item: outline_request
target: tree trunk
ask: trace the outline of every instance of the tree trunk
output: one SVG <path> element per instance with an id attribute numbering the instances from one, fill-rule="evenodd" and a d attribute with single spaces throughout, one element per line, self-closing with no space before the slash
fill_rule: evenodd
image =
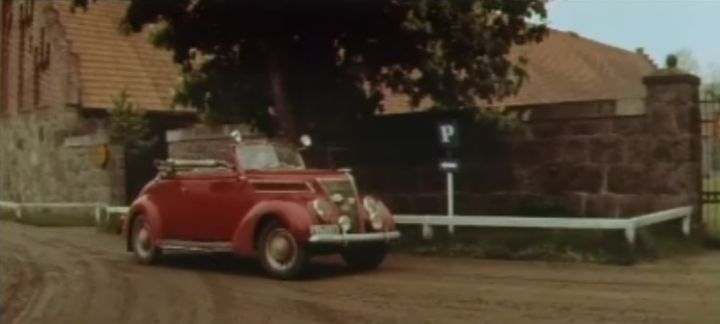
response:
<path id="1" fill-rule="evenodd" d="M 282 58 L 283 52 L 282 47 L 275 43 L 268 48 L 268 65 L 273 106 L 273 112 L 278 123 L 279 133 L 280 136 L 292 141 L 296 138 L 297 134 L 294 116 L 287 98 L 286 83 L 283 66 L 283 62 Z"/>

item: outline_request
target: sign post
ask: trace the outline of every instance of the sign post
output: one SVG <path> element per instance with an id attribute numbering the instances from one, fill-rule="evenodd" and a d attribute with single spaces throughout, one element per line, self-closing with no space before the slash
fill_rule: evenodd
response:
<path id="1" fill-rule="evenodd" d="M 454 226 L 451 221 L 454 216 L 454 174 L 459 168 L 459 162 L 453 158 L 453 150 L 459 146 L 459 137 L 457 123 L 453 121 L 438 122 L 438 132 L 440 145 L 446 149 L 446 158 L 440 159 L 439 168 L 446 173 L 447 213 L 451 223 L 448 226 L 448 233 L 452 236 L 454 233 Z"/>

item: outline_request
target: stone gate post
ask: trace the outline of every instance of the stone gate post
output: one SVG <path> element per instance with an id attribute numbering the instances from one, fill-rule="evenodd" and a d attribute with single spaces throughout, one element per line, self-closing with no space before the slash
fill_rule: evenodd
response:
<path id="1" fill-rule="evenodd" d="M 674 207 L 690 205 L 695 207 L 695 217 L 700 216 L 702 177 L 701 125 L 699 107 L 699 87 L 700 81 L 698 77 L 670 65 L 669 68 L 661 69 L 643 79 L 646 90 L 646 98 L 649 153 L 647 157 L 646 190 L 651 199 L 650 204 L 651 210 L 660 210 Z"/>

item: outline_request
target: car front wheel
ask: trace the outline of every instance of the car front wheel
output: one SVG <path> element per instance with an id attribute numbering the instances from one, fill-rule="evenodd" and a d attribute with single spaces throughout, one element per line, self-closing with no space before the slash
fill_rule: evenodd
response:
<path id="1" fill-rule="evenodd" d="M 367 270 L 374 269 L 380 266 L 384 260 L 389 250 L 388 245 L 384 243 L 376 243 L 367 245 L 353 246 L 349 247 L 341 252 L 342 257 L 347 265 L 356 270 Z"/>
<path id="2" fill-rule="evenodd" d="M 308 259 L 306 248 L 302 243 L 297 241 L 290 231 L 280 222 L 271 222 L 264 227 L 261 233 L 259 241 L 258 250 L 262 266 L 268 275 L 281 279 L 292 279 L 297 277 L 303 271 Z"/>
<path id="3" fill-rule="evenodd" d="M 150 231 L 149 224 L 147 223 L 144 215 L 138 215 L 133 222 L 132 227 L 132 245 L 132 249 L 136 260 L 141 263 L 146 264 L 151 264 L 157 262 L 161 254 L 161 249 L 153 244 L 152 232 Z"/>

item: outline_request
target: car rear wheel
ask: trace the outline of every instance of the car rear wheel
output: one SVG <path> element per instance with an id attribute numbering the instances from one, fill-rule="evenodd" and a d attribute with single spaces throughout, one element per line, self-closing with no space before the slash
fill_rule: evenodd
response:
<path id="1" fill-rule="evenodd" d="M 280 222 L 273 221 L 265 226 L 262 231 L 259 239 L 258 252 L 260 257 L 260 261 L 266 273 L 273 277 L 283 279 L 292 279 L 297 277 L 303 271 L 308 259 L 307 251 L 303 243 L 297 241 L 290 231 Z"/>
<path id="2" fill-rule="evenodd" d="M 157 262 L 161 254 L 161 249 L 153 244 L 153 240 L 152 233 L 144 215 L 138 215 L 133 222 L 132 231 L 132 249 L 136 260 L 141 263 L 146 264 L 151 264 Z"/>
<path id="3" fill-rule="evenodd" d="M 352 246 L 347 248 L 341 252 L 341 255 L 346 264 L 350 267 L 357 270 L 367 270 L 374 269 L 380 266 L 384 260 L 389 250 L 388 245 L 384 243 L 377 243 L 368 245 Z"/>

